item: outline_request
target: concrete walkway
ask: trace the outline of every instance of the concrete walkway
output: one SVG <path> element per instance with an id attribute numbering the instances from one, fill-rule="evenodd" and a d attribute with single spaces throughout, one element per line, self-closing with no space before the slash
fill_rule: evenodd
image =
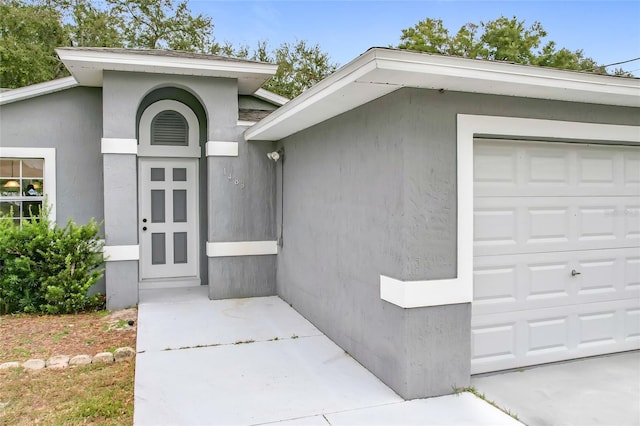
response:
<path id="1" fill-rule="evenodd" d="M 278 297 L 208 301 L 205 287 L 187 290 L 142 291 L 138 317 L 138 353 L 136 363 L 134 424 L 139 425 L 256 425 L 260 424 L 301 425 L 495 425 L 520 425 L 517 421 L 469 393 L 422 400 L 405 401 L 354 360 Z"/>
<path id="2" fill-rule="evenodd" d="M 529 368 L 520 371 L 473 377 L 472 384 L 478 392 L 485 394 L 487 399 L 495 402 L 501 407 L 517 414 L 520 420 L 530 426 L 565 425 L 640 425 L 640 352 L 636 351 Z"/>

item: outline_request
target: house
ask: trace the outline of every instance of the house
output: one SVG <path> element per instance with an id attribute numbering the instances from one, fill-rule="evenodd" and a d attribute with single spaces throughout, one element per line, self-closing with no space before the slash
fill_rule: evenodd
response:
<path id="1" fill-rule="evenodd" d="M 468 384 L 472 374 L 640 348 L 640 80 L 379 48 L 372 48 L 290 102 L 259 88 L 276 70 L 268 64 L 173 52 L 63 47 L 57 51 L 73 77 L 0 94 L 2 167 L 19 161 L 23 185 L 39 179 L 58 220 L 105 220 L 106 292 L 110 309 L 136 304 L 139 289 L 207 284 L 210 299 L 279 295 L 401 396 L 408 399 L 446 394 Z M 0 186 L 16 176 L 1 176 Z M 26 201 L 17 192 L 12 203 Z"/>

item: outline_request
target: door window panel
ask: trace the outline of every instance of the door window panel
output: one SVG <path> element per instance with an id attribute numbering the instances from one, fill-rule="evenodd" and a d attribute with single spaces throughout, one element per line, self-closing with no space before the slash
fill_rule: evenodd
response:
<path id="1" fill-rule="evenodd" d="M 151 190 L 151 223 L 165 223 L 165 190 Z"/>

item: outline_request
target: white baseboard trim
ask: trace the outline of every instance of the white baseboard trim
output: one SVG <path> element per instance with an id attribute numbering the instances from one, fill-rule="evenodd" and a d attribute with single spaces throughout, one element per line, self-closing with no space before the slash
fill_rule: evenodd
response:
<path id="1" fill-rule="evenodd" d="M 130 154 L 137 155 L 138 151 L 138 143 L 137 139 L 108 138 L 101 138 L 101 154 Z"/>
<path id="2" fill-rule="evenodd" d="M 207 242 L 206 247 L 207 256 L 211 257 L 251 256 L 262 255 L 276 255 L 278 251 L 277 241 L 246 241 L 242 242 Z"/>
<path id="3" fill-rule="evenodd" d="M 212 141 L 208 141 L 206 144 L 206 156 L 233 156 L 238 157 L 238 142 Z"/>
<path id="4" fill-rule="evenodd" d="M 139 249 L 139 245 L 119 245 L 117 246 L 103 246 L 103 252 L 104 260 L 108 262 L 113 261 L 124 261 L 139 260 L 140 256 Z"/>
<path id="5" fill-rule="evenodd" d="M 412 308 L 467 303 L 472 302 L 472 286 L 458 278 L 452 279 L 413 281 L 404 281 L 381 275 L 380 278 L 380 296 L 383 300 L 403 308 Z"/>

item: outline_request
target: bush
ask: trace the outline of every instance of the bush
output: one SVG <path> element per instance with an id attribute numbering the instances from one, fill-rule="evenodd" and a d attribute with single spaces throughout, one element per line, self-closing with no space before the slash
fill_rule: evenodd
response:
<path id="1" fill-rule="evenodd" d="M 101 299 L 99 295 L 88 296 L 87 291 L 104 275 L 102 248 L 104 244 L 99 237 L 99 225 L 92 219 L 87 225 L 78 225 L 71 221 L 61 228 L 47 219 L 49 209 L 45 208 L 40 218 L 33 217 L 19 225 L 14 223 L 12 219 L 0 217 L 0 313 L 27 312 L 40 312 L 53 314 L 78 312 L 97 306 Z"/>

